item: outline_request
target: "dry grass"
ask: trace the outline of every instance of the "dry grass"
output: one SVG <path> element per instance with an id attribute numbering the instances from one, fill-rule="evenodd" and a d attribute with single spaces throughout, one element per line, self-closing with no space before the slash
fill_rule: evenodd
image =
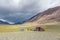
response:
<path id="1" fill-rule="evenodd" d="M 0 32 L 0 40 L 58 40 L 59 37 L 60 39 L 60 35 L 54 33 L 48 32 L 13 32 L 11 33 L 3 33 L 1 34 Z"/>
<path id="2" fill-rule="evenodd" d="M 59 23 L 54 25 L 42 24 L 44 25 L 38 25 L 39 26 L 46 26 L 48 28 L 47 31 L 41 32 L 35 32 L 31 31 L 27 32 L 29 31 L 21 32 L 20 29 L 21 27 L 25 27 L 23 28 L 29 27 L 29 28 L 37 26 L 37 25 L 35 25 L 37 23 L 28 23 L 27 25 L 23 24 L 24 25 L 0 25 L 0 33 L 0 40 L 59 40 L 60 36 L 60 31 L 59 33 L 60 29 L 60 24 Z M 3 33 L 1 33 L 1 32 L 5 32 Z"/>

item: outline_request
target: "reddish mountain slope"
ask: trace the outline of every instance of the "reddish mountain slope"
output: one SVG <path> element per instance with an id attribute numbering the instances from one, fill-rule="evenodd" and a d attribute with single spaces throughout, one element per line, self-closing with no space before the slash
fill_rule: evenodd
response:
<path id="1" fill-rule="evenodd" d="M 29 22 L 33 22 L 42 23 L 55 22 L 59 22 L 60 20 L 60 6 L 58 7 L 51 8 L 41 13 L 39 13 L 30 19 Z"/>

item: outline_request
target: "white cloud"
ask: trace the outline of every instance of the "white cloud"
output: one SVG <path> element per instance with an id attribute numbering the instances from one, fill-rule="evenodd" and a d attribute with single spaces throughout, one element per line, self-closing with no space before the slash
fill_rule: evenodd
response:
<path id="1" fill-rule="evenodd" d="M 60 6 L 60 0 L 40 0 L 38 3 L 39 8 L 40 6 L 41 11 L 43 11 L 49 8 L 57 6 Z"/>
<path id="2" fill-rule="evenodd" d="M 26 7 L 33 4 L 33 7 L 35 4 L 37 9 L 38 7 L 42 10 L 43 10 L 47 8 L 55 6 L 60 5 L 60 0 L 0 0 L 0 7 L 2 7 L 8 9 L 12 11 L 16 11 L 21 10 Z M 33 9 L 33 8 L 32 7 L 32 9 Z"/>

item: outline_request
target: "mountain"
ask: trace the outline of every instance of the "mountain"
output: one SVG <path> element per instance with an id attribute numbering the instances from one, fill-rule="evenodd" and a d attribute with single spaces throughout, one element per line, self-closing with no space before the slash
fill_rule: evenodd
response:
<path id="1" fill-rule="evenodd" d="M 12 22 L 10 22 L 6 20 L 2 19 L 0 19 L 0 24 L 15 24 Z"/>
<path id="2" fill-rule="evenodd" d="M 60 22 L 60 6 L 52 8 L 51 8 L 41 13 L 39 13 L 31 18 L 30 17 L 29 22 L 34 22 L 39 23 L 43 23 L 56 22 Z"/>

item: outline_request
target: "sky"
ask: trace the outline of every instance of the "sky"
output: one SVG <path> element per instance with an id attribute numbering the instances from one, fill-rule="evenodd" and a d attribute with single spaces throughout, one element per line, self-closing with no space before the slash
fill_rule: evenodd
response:
<path id="1" fill-rule="evenodd" d="M 0 0 L 0 19 L 5 20 L 9 22 L 11 23 L 9 24 L 17 22 L 23 22 L 23 21 L 28 19 L 37 14 L 40 12 L 42 12 L 48 9 L 56 6 L 60 6 L 60 0 Z"/>

